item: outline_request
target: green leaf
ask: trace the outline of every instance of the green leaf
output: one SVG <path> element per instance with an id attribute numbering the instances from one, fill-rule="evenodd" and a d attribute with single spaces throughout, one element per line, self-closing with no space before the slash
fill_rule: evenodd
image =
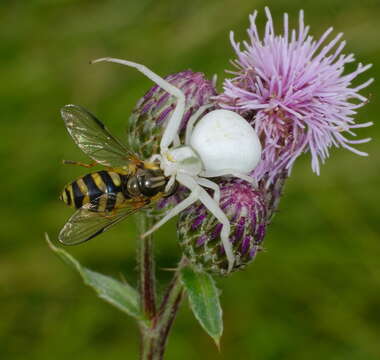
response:
<path id="1" fill-rule="evenodd" d="M 181 279 L 184 286 L 187 291 L 191 308 L 195 316 L 207 333 L 213 338 L 219 348 L 219 343 L 223 330 L 222 310 L 220 304 L 218 290 L 212 277 L 206 273 L 197 271 L 190 267 L 186 267 L 181 270 Z"/>
<path id="2" fill-rule="evenodd" d="M 95 272 L 84 267 L 75 259 L 72 256 L 62 249 L 57 247 L 52 244 L 47 234 L 45 234 L 46 240 L 50 248 L 67 264 L 79 272 L 85 284 L 93 288 L 98 293 L 99 297 L 129 315 L 139 319 L 143 319 L 139 304 L 139 294 L 134 288 L 111 277 Z"/>

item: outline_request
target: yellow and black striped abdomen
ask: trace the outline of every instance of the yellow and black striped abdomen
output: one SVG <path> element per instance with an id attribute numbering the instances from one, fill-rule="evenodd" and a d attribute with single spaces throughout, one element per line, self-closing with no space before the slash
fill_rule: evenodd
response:
<path id="1" fill-rule="evenodd" d="M 124 191 L 128 178 L 128 176 L 120 174 L 116 172 L 103 170 L 85 175 L 84 177 L 79 178 L 66 186 L 63 190 L 60 198 L 68 205 L 78 209 L 87 204 L 91 204 L 91 210 L 99 212 L 110 211 L 116 208 L 125 201 Z"/>

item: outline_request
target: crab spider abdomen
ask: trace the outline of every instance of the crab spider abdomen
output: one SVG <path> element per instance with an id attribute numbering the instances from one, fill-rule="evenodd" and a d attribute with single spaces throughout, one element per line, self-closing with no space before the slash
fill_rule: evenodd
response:
<path id="1" fill-rule="evenodd" d="M 238 114 L 229 110 L 219 109 L 210 112 L 198 121 L 193 130 L 190 140 L 190 145 L 197 153 L 201 159 L 206 171 L 220 171 L 226 169 L 230 169 L 242 173 L 249 173 L 256 167 L 261 157 L 261 145 L 258 136 L 250 124 L 242 117 Z"/>

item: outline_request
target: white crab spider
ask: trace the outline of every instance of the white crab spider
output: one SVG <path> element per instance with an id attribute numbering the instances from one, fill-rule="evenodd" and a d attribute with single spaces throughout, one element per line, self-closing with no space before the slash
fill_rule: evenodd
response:
<path id="1" fill-rule="evenodd" d="M 230 229 L 230 222 L 219 206 L 220 194 L 219 186 L 207 178 L 222 176 L 235 176 L 251 183 L 255 181 L 247 175 L 257 166 L 261 156 L 261 145 L 257 135 L 253 129 L 243 117 L 229 110 L 214 110 L 201 117 L 205 110 L 213 105 L 202 106 L 190 119 L 186 127 L 185 144 L 181 146 L 178 134 L 179 129 L 185 110 L 185 96 L 182 91 L 159 76 L 143 65 L 120 59 L 106 57 L 94 60 L 92 63 L 105 61 L 117 63 L 135 68 L 177 99 L 177 104 L 164 130 L 160 145 L 160 153 L 152 156 L 151 161 L 159 161 L 165 176 L 170 177 L 167 187 L 169 190 L 175 181 L 186 187 L 191 191 L 189 196 L 166 213 L 164 217 L 142 236 L 147 236 L 195 202 L 199 200 L 216 218 L 223 226 L 220 234 L 228 262 L 230 272 L 234 263 L 234 257 L 229 239 Z M 204 187 L 214 190 L 213 198 L 208 193 Z"/>

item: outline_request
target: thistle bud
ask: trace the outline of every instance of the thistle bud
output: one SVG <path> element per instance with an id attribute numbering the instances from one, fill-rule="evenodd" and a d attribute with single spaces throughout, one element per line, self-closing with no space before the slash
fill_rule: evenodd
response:
<path id="1" fill-rule="evenodd" d="M 251 262 L 262 248 L 261 244 L 265 235 L 267 222 L 267 209 L 265 195 L 246 182 L 232 180 L 220 182 L 221 197 L 220 206 L 230 221 L 231 227 L 230 240 L 232 244 L 235 260 L 233 271 L 241 269 Z M 184 211 L 180 216 L 178 223 L 178 235 L 181 248 L 190 261 L 206 271 L 222 275 L 226 275 L 228 271 L 228 262 L 220 238 L 220 234 L 222 226 L 213 215 L 209 213 L 205 207 L 198 202 Z"/>
<path id="2" fill-rule="evenodd" d="M 143 159 L 148 159 L 154 154 L 160 154 L 159 144 L 167 121 L 174 110 L 178 100 L 157 85 L 151 88 L 138 102 L 129 119 L 128 140 L 132 150 Z M 184 135 L 184 131 L 187 123 L 191 115 L 201 106 L 211 102 L 210 98 L 216 94 L 213 84 L 209 80 L 205 79 L 204 74 L 188 70 L 166 76 L 165 80 L 177 87 L 184 92 L 186 98 L 185 113 L 180 126 L 180 137 Z"/>
<path id="3" fill-rule="evenodd" d="M 160 141 L 167 122 L 175 108 L 177 102 L 176 98 L 172 96 L 156 84 L 138 101 L 129 119 L 128 140 L 130 148 L 139 156 L 143 159 L 149 159 L 152 155 L 160 153 Z M 217 95 L 212 82 L 206 79 L 203 73 L 188 70 L 177 73 L 171 74 L 165 78 L 168 82 L 177 87 L 184 92 L 186 100 L 185 109 L 185 114 L 180 125 L 179 134 L 182 142 L 183 140 L 187 123 L 192 114 L 198 110 L 200 106 L 211 103 L 211 97 Z M 180 202 L 184 198 L 188 191 L 184 187 L 179 187 L 175 194 L 159 201 L 156 208 L 151 208 L 147 211 L 147 215 L 154 217 L 156 220 L 162 216 L 162 209 L 166 210 Z"/>

